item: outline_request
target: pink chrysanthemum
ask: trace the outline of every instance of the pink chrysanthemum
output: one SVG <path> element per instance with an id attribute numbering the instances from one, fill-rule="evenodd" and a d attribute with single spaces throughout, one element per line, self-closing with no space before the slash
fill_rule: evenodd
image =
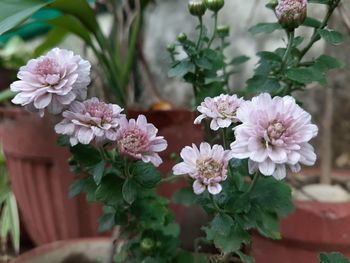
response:
<path id="1" fill-rule="evenodd" d="M 269 94 L 264 93 L 242 104 L 237 113 L 237 117 L 243 122 L 235 130 L 235 134 L 236 140 L 231 145 L 234 157 L 240 159 L 249 158 L 249 169 L 252 174 L 258 170 L 264 175 L 269 176 L 273 176 L 279 180 L 283 179 L 286 175 L 286 165 L 290 167 L 293 172 L 300 171 L 300 164 L 312 166 L 316 160 L 316 156 L 313 148 L 308 142 L 317 135 L 318 131 L 317 125 L 311 124 L 311 115 L 298 106 L 293 98 L 289 96 L 272 98 Z"/>
<path id="2" fill-rule="evenodd" d="M 18 93 L 12 101 L 15 104 L 19 104 L 26 107 L 30 110 L 34 111 L 38 111 L 42 117 L 46 108 L 51 114 L 58 114 L 75 100 L 84 100 L 87 95 L 87 87 L 90 82 L 90 70 L 91 66 L 89 62 L 76 55 L 71 51 L 55 48 L 39 58 L 30 60 L 26 65 L 20 68 L 17 76 L 20 80 L 14 82 L 11 86 L 11 91 Z"/>
<path id="3" fill-rule="evenodd" d="M 158 167 L 162 162 L 162 160 L 158 154 L 158 152 L 164 151 L 167 147 L 167 143 L 165 139 L 161 136 L 157 136 L 158 129 L 152 124 L 147 122 L 147 118 L 143 115 L 139 115 L 136 121 L 133 119 L 127 120 L 126 118 L 122 118 L 119 123 L 120 123 L 120 127 L 117 133 L 117 142 L 118 148 L 120 153 L 135 159 L 139 159 L 147 163 L 149 162 Z"/>
<path id="4" fill-rule="evenodd" d="M 110 141 L 115 141 L 117 137 L 117 130 L 119 126 L 119 120 L 126 115 L 120 113 L 124 110 L 117 105 L 111 104 L 107 104 L 98 100 L 97 98 L 92 98 L 83 102 L 74 101 L 70 106 L 69 110 L 64 111 L 63 114 L 64 119 L 55 126 L 56 133 L 70 136 L 70 142 L 72 146 L 76 145 L 77 143 L 88 144 L 95 139 L 97 144 L 101 144 Z"/>
<path id="5" fill-rule="evenodd" d="M 280 24 L 288 29 L 294 29 L 300 26 L 304 21 L 307 15 L 307 0 L 280 0 L 278 5 L 276 8 L 275 12 Z"/>
<path id="6" fill-rule="evenodd" d="M 231 96 L 222 94 L 222 95 L 213 98 L 207 97 L 201 105 L 196 108 L 201 114 L 195 119 L 194 124 L 200 124 L 203 119 L 208 118 L 212 119 L 210 124 L 210 128 L 215 131 L 221 128 L 225 128 L 229 127 L 233 123 L 235 123 L 239 121 L 236 116 L 236 112 L 239 107 L 244 100 L 234 95 Z"/>
<path id="7" fill-rule="evenodd" d="M 194 179 L 193 188 L 195 194 L 202 194 L 208 187 L 208 192 L 214 195 L 221 193 L 222 187 L 220 183 L 227 179 L 228 171 L 227 167 L 232 155 L 231 151 L 225 149 L 219 145 L 215 145 L 212 147 L 207 143 L 201 143 L 199 149 L 193 143 L 192 147 L 186 146 L 181 152 L 182 162 L 173 167 L 173 171 L 174 175 L 180 175 L 187 174 Z"/>

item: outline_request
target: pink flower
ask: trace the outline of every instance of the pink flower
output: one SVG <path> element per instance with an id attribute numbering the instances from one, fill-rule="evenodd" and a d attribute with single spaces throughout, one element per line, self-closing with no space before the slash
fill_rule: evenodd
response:
<path id="1" fill-rule="evenodd" d="M 277 17 L 281 25 L 288 29 L 292 30 L 300 26 L 304 21 L 307 15 L 307 0 L 280 0 L 278 5 L 275 10 L 276 14 Z"/>
<path id="2" fill-rule="evenodd" d="M 198 150 L 197 145 L 188 146 L 183 149 L 180 154 L 184 162 L 179 163 L 173 167 L 173 171 L 174 175 L 180 175 L 187 174 L 194 179 L 193 188 L 195 194 L 202 194 L 208 187 L 208 192 L 215 195 L 221 192 L 222 186 L 219 184 L 227 179 L 228 172 L 227 167 L 232 155 L 231 151 L 225 149 L 219 145 L 214 145 L 212 148 L 207 142 L 202 142 Z"/>
<path id="3" fill-rule="evenodd" d="M 235 130 L 235 135 L 236 139 L 231 145 L 234 157 L 240 159 L 249 158 L 249 169 L 251 174 L 259 170 L 263 175 L 272 176 L 279 180 L 285 178 L 286 174 L 286 166 L 289 166 L 292 171 L 296 172 L 300 170 L 300 164 L 312 166 L 316 160 L 316 155 L 313 148 L 308 142 L 317 135 L 318 129 L 316 125 L 311 124 L 311 115 L 298 106 L 293 98 L 289 96 L 272 98 L 269 94 L 264 93 L 241 105 L 237 113 L 237 117 L 243 122 Z"/>
<path id="4" fill-rule="evenodd" d="M 165 139 L 161 136 L 157 136 L 158 129 L 152 124 L 148 123 L 146 117 L 143 115 L 139 115 L 136 121 L 133 119 L 127 120 L 126 118 L 122 118 L 119 123 L 120 123 L 120 127 L 117 132 L 117 141 L 119 152 L 122 154 L 135 159 L 139 159 L 146 163 L 150 162 L 157 167 L 162 163 L 162 160 L 158 154 L 158 152 L 164 151 L 167 147 L 167 143 Z"/>
<path id="5" fill-rule="evenodd" d="M 55 126 L 56 133 L 70 136 L 70 142 L 73 147 L 76 143 L 89 144 L 94 138 L 99 145 L 108 141 L 115 141 L 117 137 L 117 130 L 119 126 L 119 120 L 126 115 L 120 113 L 124 110 L 117 105 L 111 104 L 107 104 L 98 100 L 97 98 L 92 98 L 83 102 L 74 101 L 70 106 L 69 110 L 63 112 L 63 120 Z"/>
<path id="6" fill-rule="evenodd" d="M 212 119 L 210 124 L 210 128 L 215 131 L 221 128 L 225 128 L 229 127 L 232 123 L 236 123 L 240 121 L 236 118 L 236 112 L 239 107 L 242 103 L 243 99 L 239 98 L 235 95 L 229 96 L 231 95 L 226 95 L 222 94 L 222 95 L 212 98 L 208 97 L 201 103 L 202 104 L 196 108 L 201 114 L 195 119 L 194 124 L 200 124 L 203 119 L 208 118 Z"/>
<path id="7" fill-rule="evenodd" d="M 90 70 L 91 66 L 89 62 L 76 55 L 71 51 L 55 48 L 39 58 L 30 60 L 26 65 L 20 68 L 17 76 L 20 80 L 14 82 L 11 86 L 11 90 L 18 93 L 12 101 L 13 103 L 22 105 L 33 111 L 39 111 L 40 115 L 43 116 L 46 108 L 51 114 L 59 114 L 75 100 L 84 100 L 87 95 L 87 87 L 90 82 Z"/>

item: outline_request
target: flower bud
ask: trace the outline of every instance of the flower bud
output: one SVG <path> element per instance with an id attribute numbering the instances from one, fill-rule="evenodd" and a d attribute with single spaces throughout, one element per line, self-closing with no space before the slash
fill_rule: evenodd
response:
<path id="1" fill-rule="evenodd" d="M 141 250 L 146 253 L 151 251 L 154 248 L 155 244 L 154 240 L 150 238 L 144 238 L 143 240 L 142 238 L 141 245 Z"/>
<path id="2" fill-rule="evenodd" d="M 170 43 L 172 44 L 168 44 L 167 47 L 167 51 L 171 53 L 173 53 L 175 51 L 175 47 L 176 48 L 174 43 Z"/>
<path id="3" fill-rule="evenodd" d="M 185 33 L 181 33 L 177 36 L 177 40 L 182 43 L 183 42 L 187 40 L 187 35 Z"/>
<path id="4" fill-rule="evenodd" d="M 218 36 L 221 38 L 227 37 L 229 36 L 229 32 L 230 30 L 229 26 L 225 25 L 220 25 L 222 26 L 218 26 L 217 29 Z"/>
<path id="5" fill-rule="evenodd" d="M 278 5 L 275 10 L 277 18 L 278 18 L 280 24 L 285 28 L 290 31 L 291 31 L 300 26 L 304 21 L 307 15 L 307 0 L 280 0 L 279 4 Z"/>
<path id="6" fill-rule="evenodd" d="M 218 12 L 224 5 L 225 4 L 224 0 L 204 0 L 205 6 L 210 10 L 214 12 Z"/>
<path id="7" fill-rule="evenodd" d="M 188 5 L 189 12 L 194 16 L 202 17 L 205 13 L 206 11 L 206 7 L 203 2 L 202 0 L 193 0 L 195 1 L 190 1 Z"/>
<path id="8" fill-rule="evenodd" d="M 277 6 L 279 2 L 278 0 L 270 0 L 268 4 L 267 5 L 272 8 L 275 9 Z"/>

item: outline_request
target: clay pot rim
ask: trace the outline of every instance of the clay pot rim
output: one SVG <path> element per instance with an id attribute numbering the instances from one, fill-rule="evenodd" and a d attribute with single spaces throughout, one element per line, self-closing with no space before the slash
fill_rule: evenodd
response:
<path id="1" fill-rule="evenodd" d="M 43 245 L 37 247 L 29 251 L 19 255 L 19 256 L 12 261 L 10 262 L 15 263 L 25 263 L 28 259 L 41 255 L 43 255 L 49 252 L 62 248 L 66 246 L 69 246 L 80 243 L 112 243 L 111 238 L 101 237 L 97 237 L 93 238 L 81 238 L 66 240 L 57 241 Z"/>
<path id="2" fill-rule="evenodd" d="M 337 206 L 337 207 L 341 206 L 345 206 L 350 208 L 350 199 L 349 201 L 341 202 L 325 202 L 309 200 L 301 201 L 303 200 L 297 200 L 293 199 L 294 202 L 298 209 L 305 209 L 305 206 L 311 205 L 320 209 L 325 209 Z M 319 177 L 321 169 L 319 167 L 316 167 L 312 168 L 303 168 L 301 172 L 298 174 L 303 174 L 304 176 L 308 176 Z M 332 175 L 336 175 L 340 177 L 347 176 L 349 176 L 349 182 L 350 180 L 350 168 L 341 168 L 343 169 L 337 168 L 339 169 L 332 169 Z M 350 190 L 349 193 L 350 195 Z"/>

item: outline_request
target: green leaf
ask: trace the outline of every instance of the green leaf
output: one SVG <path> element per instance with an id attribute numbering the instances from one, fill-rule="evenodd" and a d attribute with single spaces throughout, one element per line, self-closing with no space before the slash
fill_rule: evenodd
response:
<path id="1" fill-rule="evenodd" d="M 178 236 L 180 232 L 180 228 L 178 224 L 176 223 L 171 223 L 167 225 L 163 228 L 163 234 L 169 236 L 178 237 Z"/>
<path id="2" fill-rule="evenodd" d="M 311 27 L 316 28 L 320 28 L 322 26 L 322 22 L 321 22 L 318 20 L 314 18 L 308 17 L 307 17 L 303 23 L 303 26 Z"/>
<path id="3" fill-rule="evenodd" d="M 90 145 L 87 145 L 79 144 L 71 148 L 71 152 L 73 155 L 75 160 L 76 160 L 82 164 L 82 165 L 90 167 L 91 166 L 95 165 L 101 161 L 101 157 L 99 151 Z"/>
<path id="4" fill-rule="evenodd" d="M 62 15 L 62 16 L 52 19 L 45 21 L 46 23 L 62 30 L 64 30 L 74 34 L 82 39 L 86 44 L 91 45 L 92 45 L 92 40 L 90 34 L 90 33 L 82 23 L 76 18 L 70 15 Z"/>
<path id="5" fill-rule="evenodd" d="M 250 61 L 250 57 L 243 55 L 241 56 L 239 56 L 232 59 L 230 63 L 232 65 L 239 65 L 244 63 L 248 61 L 249 59 Z"/>
<path id="6" fill-rule="evenodd" d="M 58 45 L 64 40 L 68 33 L 68 31 L 62 28 L 57 27 L 53 27 L 47 35 L 45 41 L 38 46 L 35 50 L 34 52 L 34 56 L 37 57 L 41 55 L 51 49 L 57 46 Z"/>
<path id="7" fill-rule="evenodd" d="M 279 30 L 283 29 L 281 25 L 278 23 L 260 23 L 250 28 L 248 31 L 253 34 L 264 33 L 271 33 L 275 31 L 275 30 Z"/>
<path id="8" fill-rule="evenodd" d="M 124 183 L 122 189 L 122 194 L 124 199 L 128 204 L 132 204 L 135 200 L 137 196 L 137 185 L 131 179 L 127 179 Z"/>
<path id="9" fill-rule="evenodd" d="M 149 189 L 154 188 L 159 182 L 162 178 L 162 174 L 151 164 L 149 163 L 145 163 L 141 161 L 137 161 L 133 166 L 132 169 L 132 173 L 136 182 L 137 182 L 142 186 Z"/>
<path id="10" fill-rule="evenodd" d="M 195 64 L 199 67 L 205 69 L 211 70 L 213 67 L 212 63 L 205 57 L 199 57 L 199 58 L 195 60 Z"/>
<path id="11" fill-rule="evenodd" d="M 174 65 L 173 66 L 168 72 L 168 77 L 181 77 L 185 75 L 187 73 L 193 71 L 195 67 L 193 63 L 187 59 L 180 61 Z"/>
<path id="12" fill-rule="evenodd" d="M 114 175 L 110 174 L 103 177 L 101 183 L 97 188 L 95 193 L 96 199 L 104 204 L 104 205 L 109 206 L 114 206 L 123 203 L 123 197 L 122 192 L 123 180 L 118 177 Z"/>
<path id="13" fill-rule="evenodd" d="M 309 3 L 321 4 L 328 5 L 330 1 L 331 0 L 308 0 Z"/>
<path id="14" fill-rule="evenodd" d="M 320 263 L 350 263 L 350 261 L 343 255 L 337 252 L 332 252 L 334 253 L 321 253 L 320 256 Z"/>
<path id="15" fill-rule="evenodd" d="M 238 250 L 237 252 L 236 250 L 236 253 L 244 263 L 255 263 L 255 259 L 251 256 L 249 256 Z"/>
<path id="16" fill-rule="evenodd" d="M 102 179 L 104 173 L 105 167 L 106 164 L 104 160 L 103 160 L 89 168 L 90 173 L 93 175 L 94 180 L 97 185 L 99 185 Z"/>
<path id="17" fill-rule="evenodd" d="M 98 230 L 100 233 L 109 231 L 110 230 L 113 228 L 115 221 L 115 213 L 104 213 L 99 220 L 99 225 Z"/>
<path id="18" fill-rule="evenodd" d="M 323 80 L 324 76 L 321 72 L 314 68 L 310 67 L 308 68 L 292 68 L 287 70 L 285 76 L 289 79 L 300 83 L 307 84 L 314 82 L 319 82 Z"/>
<path id="19" fill-rule="evenodd" d="M 326 29 L 318 29 L 318 31 L 317 31 L 324 40 L 329 43 L 335 45 L 339 45 L 343 43 L 344 41 L 344 37 L 341 33 L 334 30 Z"/>
<path id="20" fill-rule="evenodd" d="M 96 33 L 98 30 L 98 23 L 96 19 L 96 16 L 92 8 L 89 6 L 88 1 L 84 0 L 57 0 L 51 4 L 50 3 L 50 7 L 57 9 L 66 14 L 72 15 L 80 20 L 82 24 L 92 32 Z"/>
<path id="21" fill-rule="evenodd" d="M 70 185 L 69 190 L 69 195 L 68 193 L 69 198 L 72 198 L 76 196 L 82 192 L 86 184 L 86 179 L 80 179 L 75 181 Z"/>
<path id="22" fill-rule="evenodd" d="M 8 207 L 8 213 L 10 224 L 9 232 L 12 242 L 14 248 L 17 254 L 18 252 L 19 254 L 20 244 L 20 227 L 18 210 L 16 200 L 14 194 L 11 192 L 8 197 L 5 205 Z"/>
<path id="23" fill-rule="evenodd" d="M 345 64 L 337 59 L 327 55 L 322 55 L 315 60 L 315 64 L 319 66 L 322 66 L 324 72 L 328 70 L 335 69 L 340 69 L 344 68 Z"/>
<path id="24" fill-rule="evenodd" d="M 256 75 L 252 78 L 246 81 L 247 85 L 247 87 L 246 88 L 248 92 L 256 93 L 257 92 L 264 92 L 273 93 L 277 92 L 280 88 L 280 84 L 278 80 L 273 78 L 269 78 L 268 76 L 264 75 Z"/>
<path id="25" fill-rule="evenodd" d="M 262 59 L 267 60 L 272 62 L 276 62 L 280 63 L 282 62 L 282 58 L 280 56 L 273 52 L 263 51 L 259 52 L 258 51 L 257 56 L 258 56 Z"/>
<path id="26" fill-rule="evenodd" d="M 36 12 L 42 8 L 53 2 L 53 0 L 49 1 L 37 0 L 1 0 L 0 17 L 0 35 L 12 29 L 23 22 L 30 17 Z"/>
<path id="27" fill-rule="evenodd" d="M 182 205 L 187 206 L 189 207 L 194 205 L 195 204 L 196 204 L 197 197 L 194 193 L 192 188 L 190 187 L 186 188 L 183 188 L 174 193 L 174 194 L 172 197 L 172 199 L 173 203 Z"/>
<path id="28" fill-rule="evenodd" d="M 264 210 L 276 212 L 280 216 L 286 216 L 294 211 L 294 206 L 292 200 L 291 189 L 286 183 L 282 182 L 270 177 L 264 177 L 260 176 L 253 191 L 250 193 L 251 200 L 255 200 L 256 205 L 263 208 Z"/>

